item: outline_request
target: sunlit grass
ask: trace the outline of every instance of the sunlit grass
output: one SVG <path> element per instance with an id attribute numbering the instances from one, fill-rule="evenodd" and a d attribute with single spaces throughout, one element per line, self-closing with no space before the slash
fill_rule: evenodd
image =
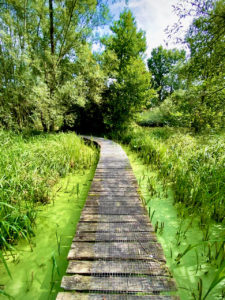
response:
<path id="1" fill-rule="evenodd" d="M 129 145 L 132 150 L 135 150 L 145 163 L 150 164 L 158 171 L 159 177 L 163 180 L 165 187 L 169 185 L 173 188 L 175 202 L 179 205 L 181 202 L 190 212 L 190 214 L 195 213 L 202 216 L 201 220 L 203 227 L 209 219 L 213 219 L 218 222 L 223 222 L 225 214 L 225 184 L 225 147 L 224 134 L 218 135 L 214 134 L 208 135 L 193 135 L 182 129 L 164 128 L 145 128 L 135 127 L 134 129 L 120 135 L 120 137 L 123 142 Z"/>
<path id="2" fill-rule="evenodd" d="M 52 186 L 57 182 L 59 178 L 74 170 L 80 170 L 89 168 L 92 164 L 96 154 L 92 147 L 87 147 L 81 139 L 72 133 L 64 134 L 64 133 L 32 136 L 12 133 L 10 132 L 0 131 L 0 142 L 1 144 L 0 157 L 0 248 L 3 251 L 13 249 L 13 245 L 17 239 L 24 238 L 29 241 L 33 234 L 33 226 L 36 216 L 36 208 L 41 204 L 48 203 L 51 199 L 50 194 Z"/>

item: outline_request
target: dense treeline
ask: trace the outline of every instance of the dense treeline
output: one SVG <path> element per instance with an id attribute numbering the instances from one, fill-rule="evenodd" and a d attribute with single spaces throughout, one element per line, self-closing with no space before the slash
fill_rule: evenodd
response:
<path id="1" fill-rule="evenodd" d="M 75 124 L 77 108 L 83 107 L 92 101 L 97 103 L 103 86 L 103 76 L 99 66 L 93 58 L 88 41 L 92 31 L 96 26 L 107 23 L 107 8 L 103 1 L 88 0 L 84 1 L 62 1 L 44 0 L 38 1 L 24 0 L 10 1 L 1 1 L 0 8 L 0 30 L 1 34 L 0 53 L 0 96 L 1 106 L 0 117 L 1 125 L 7 128 L 19 128 L 30 127 L 40 123 L 44 131 L 52 130 L 59 126 Z"/>
<path id="2" fill-rule="evenodd" d="M 93 55 L 91 49 L 94 31 L 101 25 L 108 24 L 110 19 L 107 1 L 102 0 L 97 2 L 93 0 L 79 1 L 58 1 L 3 0 L 0 5 L 0 31 L 1 35 L 0 50 L 0 123 L 3 128 L 22 129 L 26 127 L 38 127 L 45 131 L 52 131 L 56 129 L 79 129 L 80 131 L 91 128 L 96 131 L 121 129 L 136 117 L 136 113 L 146 108 L 161 106 L 170 124 L 191 127 L 197 131 L 209 127 L 221 127 L 224 121 L 224 98 L 225 94 L 224 77 L 224 51 L 225 5 L 222 0 L 215 1 L 198 0 L 192 1 L 186 0 L 174 7 L 180 19 L 194 12 L 194 19 L 183 41 L 189 48 L 188 55 L 182 50 L 166 50 L 161 46 L 153 50 L 148 61 L 149 73 L 146 68 L 143 60 L 146 49 L 145 33 L 138 29 L 131 11 L 125 10 L 111 28 L 112 34 L 101 39 L 104 50 L 101 54 Z M 171 31 L 177 31 L 181 25 L 177 24 Z M 191 2 L 191 9 L 186 9 Z"/>

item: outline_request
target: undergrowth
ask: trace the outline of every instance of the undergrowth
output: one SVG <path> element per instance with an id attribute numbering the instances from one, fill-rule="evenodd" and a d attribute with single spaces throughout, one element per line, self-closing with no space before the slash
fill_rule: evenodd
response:
<path id="1" fill-rule="evenodd" d="M 0 131 L 0 142 L 1 146 L 0 155 L 0 245 L 0 251 L 13 250 L 13 245 L 17 239 L 22 238 L 29 240 L 33 234 L 33 225 L 35 221 L 37 208 L 41 204 L 47 204 L 50 200 L 50 194 L 52 186 L 56 183 L 59 178 L 64 176 L 71 171 L 89 168 L 95 158 L 95 153 L 93 148 L 86 146 L 82 140 L 73 133 L 48 134 L 32 135 L 17 134 L 10 132 Z"/>
<path id="2" fill-rule="evenodd" d="M 191 215 L 194 212 L 201 217 L 201 225 L 205 226 L 210 219 L 220 222 L 224 222 L 225 210 L 225 201 L 224 197 L 225 193 L 225 150 L 224 133 L 207 135 L 194 135 L 184 129 L 164 128 L 143 128 L 136 126 L 117 136 L 123 143 L 128 144 L 132 150 L 135 150 L 145 163 L 150 164 L 157 170 L 159 176 L 163 181 L 165 188 L 171 186 L 174 193 L 174 198 L 177 205 L 183 205 Z M 150 187 L 153 191 L 155 187 Z"/>

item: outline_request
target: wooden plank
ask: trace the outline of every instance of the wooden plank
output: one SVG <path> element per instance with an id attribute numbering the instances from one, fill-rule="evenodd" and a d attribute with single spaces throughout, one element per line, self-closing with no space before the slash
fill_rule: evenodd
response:
<path id="1" fill-rule="evenodd" d="M 104 232 L 112 232 L 116 233 L 123 232 L 153 232 L 154 230 L 152 226 L 148 223 L 140 223 L 136 222 L 122 223 L 124 222 L 118 223 L 120 222 L 112 223 L 98 223 L 92 222 L 94 223 L 88 222 L 90 223 L 83 222 L 79 222 L 77 226 L 77 232 L 99 232 L 97 233 Z"/>
<path id="2" fill-rule="evenodd" d="M 123 208 L 117 207 L 96 207 L 92 206 L 94 207 L 84 207 L 83 212 L 86 214 L 93 214 L 116 215 L 120 214 L 121 215 L 136 215 L 144 214 L 145 212 L 144 208 L 140 207 L 127 207 Z"/>
<path id="3" fill-rule="evenodd" d="M 134 196 L 122 196 L 110 195 L 106 195 L 102 196 L 98 194 L 93 194 L 95 195 L 90 195 L 87 197 L 87 201 L 97 200 L 112 201 L 110 202 L 116 201 L 120 201 L 120 202 L 124 201 L 137 202 L 141 203 L 141 199 L 140 198 L 137 194 Z"/>
<path id="4" fill-rule="evenodd" d="M 156 277 L 152 276 L 140 277 L 99 277 L 76 275 L 70 276 L 64 276 L 62 280 L 61 287 L 67 290 L 75 290 L 80 291 L 85 290 L 85 291 L 89 290 L 89 292 L 93 291 L 122 292 L 131 292 L 136 293 L 141 292 L 146 293 L 153 292 L 153 293 L 165 291 L 171 291 L 176 289 L 175 284 L 173 280 L 166 277 Z"/>
<path id="5" fill-rule="evenodd" d="M 92 242 L 97 241 L 95 242 L 103 241 L 107 242 L 122 241 L 140 241 L 145 242 L 147 241 L 156 242 L 156 238 L 155 233 L 151 232 L 137 232 L 139 233 L 133 232 L 121 232 L 117 233 L 113 232 L 100 232 L 102 233 L 96 232 L 77 232 L 76 236 L 74 237 L 73 241 L 84 242 Z"/>
<path id="6" fill-rule="evenodd" d="M 136 197 L 137 196 L 137 192 L 135 191 L 113 191 L 110 193 L 114 196 L 132 196 Z M 93 191 L 91 190 L 88 195 L 92 196 L 96 196 L 100 195 L 102 196 L 106 195 L 105 196 L 109 195 L 109 192 L 107 191 Z"/>
<path id="7" fill-rule="evenodd" d="M 93 199 L 86 201 L 85 207 L 91 206 L 98 206 L 102 205 L 110 207 L 109 206 L 119 207 L 124 206 L 124 207 L 127 206 L 134 207 L 141 206 L 140 200 L 132 200 L 126 201 L 124 200 L 120 201 L 114 200 L 110 200 L 100 199 L 102 200 L 96 199 Z"/>
<path id="8" fill-rule="evenodd" d="M 96 187 L 91 189 L 91 193 L 101 192 L 102 193 L 113 193 L 111 194 L 117 193 L 115 194 L 122 193 L 130 193 L 128 194 L 132 193 L 132 194 L 137 192 L 137 189 L 134 187 L 115 187 L 117 186 L 110 187 L 102 186 L 100 187 Z"/>
<path id="9" fill-rule="evenodd" d="M 85 222 L 94 222 L 105 223 L 109 223 L 114 222 L 112 223 L 121 222 L 140 222 L 145 221 L 143 222 L 148 222 L 148 216 L 146 215 L 134 214 L 136 215 L 113 215 L 95 214 L 89 214 L 84 212 L 81 214 L 80 221 Z"/>
<path id="10" fill-rule="evenodd" d="M 136 295 L 131 295 L 125 294 L 127 295 L 119 294 L 92 294 L 88 293 L 68 292 L 60 292 L 57 297 L 56 300 L 175 300 L 179 299 L 179 298 L 175 296 L 157 295 L 148 295 L 144 296 Z"/>
<path id="11" fill-rule="evenodd" d="M 118 260 L 117 261 L 99 260 L 90 261 L 84 260 L 70 260 L 69 264 L 66 272 L 69 274 L 73 274 L 88 275 L 94 274 L 98 275 L 103 274 L 133 274 L 131 275 L 138 274 L 156 276 L 169 276 L 169 273 L 164 263 L 159 262 L 155 261 L 145 261 L 140 263 L 140 261 Z"/>
<path id="12" fill-rule="evenodd" d="M 159 243 L 137 242 L 130 242 L 125 243 L 117 242 L 101 242 L 95 243 L 83 242 L 81 243 L 77 242 L 73 242 L 67 258 L 68 260 L 81 259 L 118 259 L 149 260 L 153 260 L 166 261 L 161 247 Z"/>
<path id="13" fill-rule="evenodd" d="M 98 183 L 106 183 L 112 185 L 118 184 L 119 186 L 122 185 L 122 186 L 125 185 L 130 185 L 128 184 L 136 185 L 138 187 L 137 181 L 135 177 L 135 179 L 127 178 L 127 179 L 121 176 L 120 175 L 120 180 L 119 180 L 116 178 L 108 178 L 110 177 L 105 178 L 104 175 L 102 179 L 100 178 L 94 177 L 93 181 L 92 182 L 93 184 Z"/>
<path id="14" fill-rule="evenodd" d="M 105 183 L 100 182 L 102 183 L 97 182 L 99 183 L 94 183 L 91 188 L 91 189 L 95 190 L 93 189 L 107 188 L 124 189 L 131 188 L 135 190 L 135 192 L 138 188 L 138 186 L 134 184 L 124 184 L 126 183 L 121 184 L 115 183 L 116 184 L 109 183 L 103 182 Z"/>

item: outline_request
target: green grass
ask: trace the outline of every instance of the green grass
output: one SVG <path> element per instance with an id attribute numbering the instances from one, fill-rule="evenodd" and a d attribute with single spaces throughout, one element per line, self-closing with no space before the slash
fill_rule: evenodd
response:
<path id="1" fill-rule="evenodd" d="M 151 110 L 147 110 L 141 113 L 139 116 L 138 124 L 141 126 L 147 126 L 151 127 L 162 126 L 166 125 L 166 121 L 164 120 L 164 116 L 162 112 L 159 107 L 158 107 Z"/>
<path id="2" fill-rule="evenodd" d="M 12 278 L 12 280 L 4 267 L 0 262 L 0 285 L 5 294 L 12 295 L 13 299 L 20 300 L 40 299 L 41 300 L 54 300 L 60 289 L 61 278 L 65 275 L 68 263 L 67 259 L 67 255 L 71 245 L 85 200 L 95 171 L 95 166 L 94 161 L 92 167 L 87 169 L 77 170 L 60 179 L 49 194 L 54 201 L 38 208 L 34 231 L 35 235 L 29 244 L 24 240 L 19 241 L 15 246 L 14 257 L 5 254 L 5 259 Z M 0 294 L 0 299 L 7 299 L 7 297 Z M 79 193 L 76 192 L 79 185 Z"/>
<path id="3" fill-rule="evenodd" d="M 194 213 L 201 216 L 201 225 L 206 226 L 208 220 L 212 219 L 218 222 L 224 222 L 225 210 L 225 167 L 225 134 L 210 134 L 194 135 L 184 129 L 164 128 L 142 128 L 137 126 L 121 134 L 119 138 L 124 143 L 129 144 L 130 148 L 138 153 L 145 163 L 150 164 L 158 172 L 158 176 L 163 182 L 165 188 L 171 186 L 174 194 L 174 201 L 178 206 L 181 205 L 186 208 L 187 214 L 191 215 Z"/>
<path id="4" fill-rule="evenodd" d="M 41 205 L 51 202 L 51 194 L 52 186 L 57 183 L 60 177 L 64 177 L 70 172 L 74 170 L 89 169 L 96 157 L 96 153 L 94 149 L 85 145 L 83 141 L 73 133 L 66 134 L 62 133 L 58 134 L 22 135 L 4 131 L 0 131 L 0 145 L 1 143 L 0 157 L 0 248 L 3 253 L 7 250 L 12 251 L 15 243 L 18 239 L 22 238 L 29 241 L 34 234 L 33 227 L 36 218 L 37 210 Z"/>
<path id="5" fill-rule="evenodd" d="M 128 147 L 125 147 L 140 188 L 150 219 L 157 235 L 158 240 L 162 245 L 169 269 L 176 281 L 178 289 L 178 294 L 182 300 L 188 300 L 193 299 L 204 300 L 224 299 L 224 285 L 225 267 L 224 263 L 225 227 L 215 222 L 211 221 L 207 223 L 207 227 L 199 226 L 202 217 L 195 215 L 188 215 L 184 208 L 174 206 L 174 194 L 172 188 L 164 185 L 164 180 L 159 178 L 158 170 L 152 165 L 143 161 L 138 154 Z"/>

